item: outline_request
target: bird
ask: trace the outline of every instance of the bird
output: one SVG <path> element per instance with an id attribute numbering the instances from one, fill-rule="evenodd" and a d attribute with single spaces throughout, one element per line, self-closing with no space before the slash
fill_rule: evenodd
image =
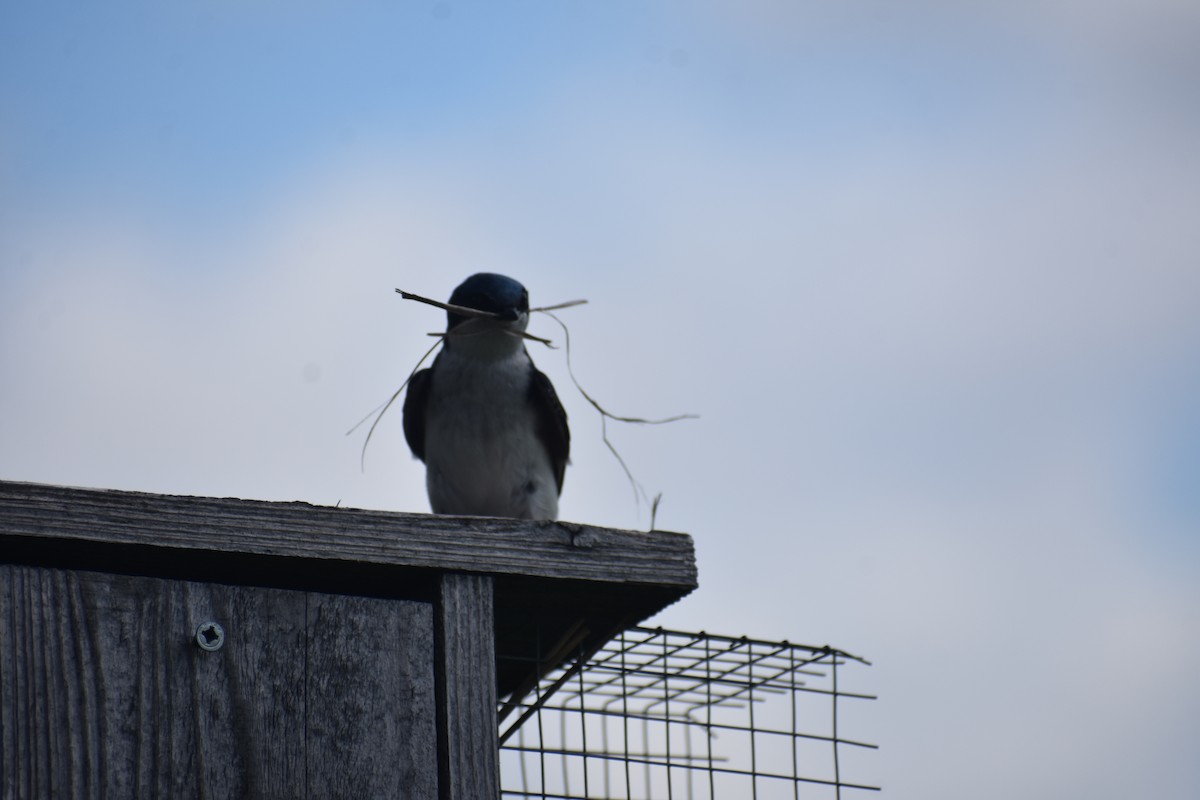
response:
<path id="1" fill-rule="evenodd" d="M 497 273 L 477 273 L 467 278 L 452 293 L 449 304 L 493 313 L 494 317 L 470 317 L 448 310 L 443 346 L 429 368 L 416 372 L 410 380 L 403 408 L 403 425 L 406 441 L 414 456 L 425 463 L 427 494 L 434 514 L 504 517 L 535 520 L 555 520 L 569 456 L 570 438 L 567 415 L 549 378 L 535 367 L 522 338 L 529 321 L 529 294 L 521 282 Z"/>

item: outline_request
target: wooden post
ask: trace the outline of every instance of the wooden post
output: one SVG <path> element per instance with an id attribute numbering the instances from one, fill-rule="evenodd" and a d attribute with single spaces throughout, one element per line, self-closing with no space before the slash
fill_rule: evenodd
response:
<path id="1" fill-rule="evenodd" d="M 449 573 L 442 576 L 437 614 L 437 687 L 440 800 L 480 800 L 499 797 L 497 702 L 495 671 L 493 583 L 492 577 Z"/>
<path id="2" fill-rule="evenodd" d="M 594 646 L 621 624 L 634 624 L 686 594 L 697 584 L 691 539 L 681 534 L 620 531 L 563 523 L 430 516 L 227 499 L 179 497 L 0 482 L 0 797 L 315 797 L 489 800 L 498 797 L 497 703 L 548 668 L 542 643 L 570 640 L 581 648 Z M 497 652 L 522 655 L 497 672 Z"/>

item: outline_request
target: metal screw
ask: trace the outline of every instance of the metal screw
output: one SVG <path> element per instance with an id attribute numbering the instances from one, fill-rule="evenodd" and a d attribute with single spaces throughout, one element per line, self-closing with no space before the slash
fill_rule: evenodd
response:
<path id="1" fill-rule="evenodd" d="M 223 646 L 225 639 L 225 634 L 221 625 L 214 621 L 208 621 L 199 625 L 196 631 L 195 638 L 197 645 L 202 649 L 206 651 L 217 651 Z"/>

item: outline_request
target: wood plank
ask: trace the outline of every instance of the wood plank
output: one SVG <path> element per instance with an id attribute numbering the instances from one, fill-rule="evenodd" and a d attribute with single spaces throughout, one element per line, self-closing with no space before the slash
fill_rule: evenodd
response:
<path id="1" fill-rule="evenodd" d="M 432 604 L 315 594 L 310 594 L 307 690 L 309 710 L 305 741 L 309 760 L 308 796 L 315 798 L 398 798 L 402 800 L 429 800 L 437 795 L 438 776 L 434 673 L 434 624 Z"/>
<path id="2" fill-rule="evenodd" d="M 413 787 L 404 797 L 432 797 L 436 780 L 432 650 L 433 625 L 431 604 L 321 596 L 292 591 L 206 584 L 26 566 L 0 565 L 0 797 L 351 797 L 396 796 L 400 787 Z M 205 653 L 193 642 L 196 626 L 211 619 L 225 628 L 225 646 Z"/>
<path id="3" fill-rule="evenodd" d="M 303 790 L 302 747 L 285 739 L 269 739 L 271 733 L 303 726 L 300 699 L 289 673 L 302 652 L 299 628 L 290 619 L 298 601 L 285 592 L 188 584 L 137 577 L 0 565 L 0 704 L 3 708 L 3 794 L 7 797 L 101 796 L 132 797 L 246 796 L 270 790 Z M 193 644 L 196 625 L 211 618 L 226 626 L 227 644 L 218 652 L 206 653 Z M 253 702 L 262 689 L 273 698 L 270 704 Z M 226 732 L 241 732 L 241 742 Z"/>
<path id="4" fill-rule="evenodd" d="M 440 800 L 498 800 L 499 780 L 496 677 L 495 671 L 493 578 L 462 574 L 443 575 L 437 615 L 438 657 L 438 700 Z"/>
<path id="5" fill-rule="evenodd" d="M 74 543 L 148 549 L 184 555 L 235 553 L 306 560 L 318 565 L 322 562 L 390 565 L 448 571 L 678 587 L 683 595 L 698 585 L 692 539 L 685 534 L 615 530 L 566 522 L 509 520 L 497 518 L 455 517 L 325 507 L 306 504 L 160 495 L 0 481 L 0 546 L 14 553 L 17 548 Z"/>

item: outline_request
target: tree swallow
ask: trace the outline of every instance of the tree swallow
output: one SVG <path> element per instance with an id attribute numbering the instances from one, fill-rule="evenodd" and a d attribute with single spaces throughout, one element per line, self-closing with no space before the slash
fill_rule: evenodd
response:
<path id="1" fill-rule="evenodd" d="M 566 414 L 549 379 L 535 367 L 521 337 L 529 322 L 529 294 L 522 284 L 501 274 L 477 273 L 456 287 L 448 303 L 498 314 L 493 318 L 467 317 L 448 310 L 447 334 L 431 368 L 416 372 L 409 384 L 402 413 L 405 436 L 412 453 L 426 464 L 426 486 L 432 509 L 435 514 L 497 516 L 527 519 L 556 519 L 569 451 L 569 433 Z"/>

